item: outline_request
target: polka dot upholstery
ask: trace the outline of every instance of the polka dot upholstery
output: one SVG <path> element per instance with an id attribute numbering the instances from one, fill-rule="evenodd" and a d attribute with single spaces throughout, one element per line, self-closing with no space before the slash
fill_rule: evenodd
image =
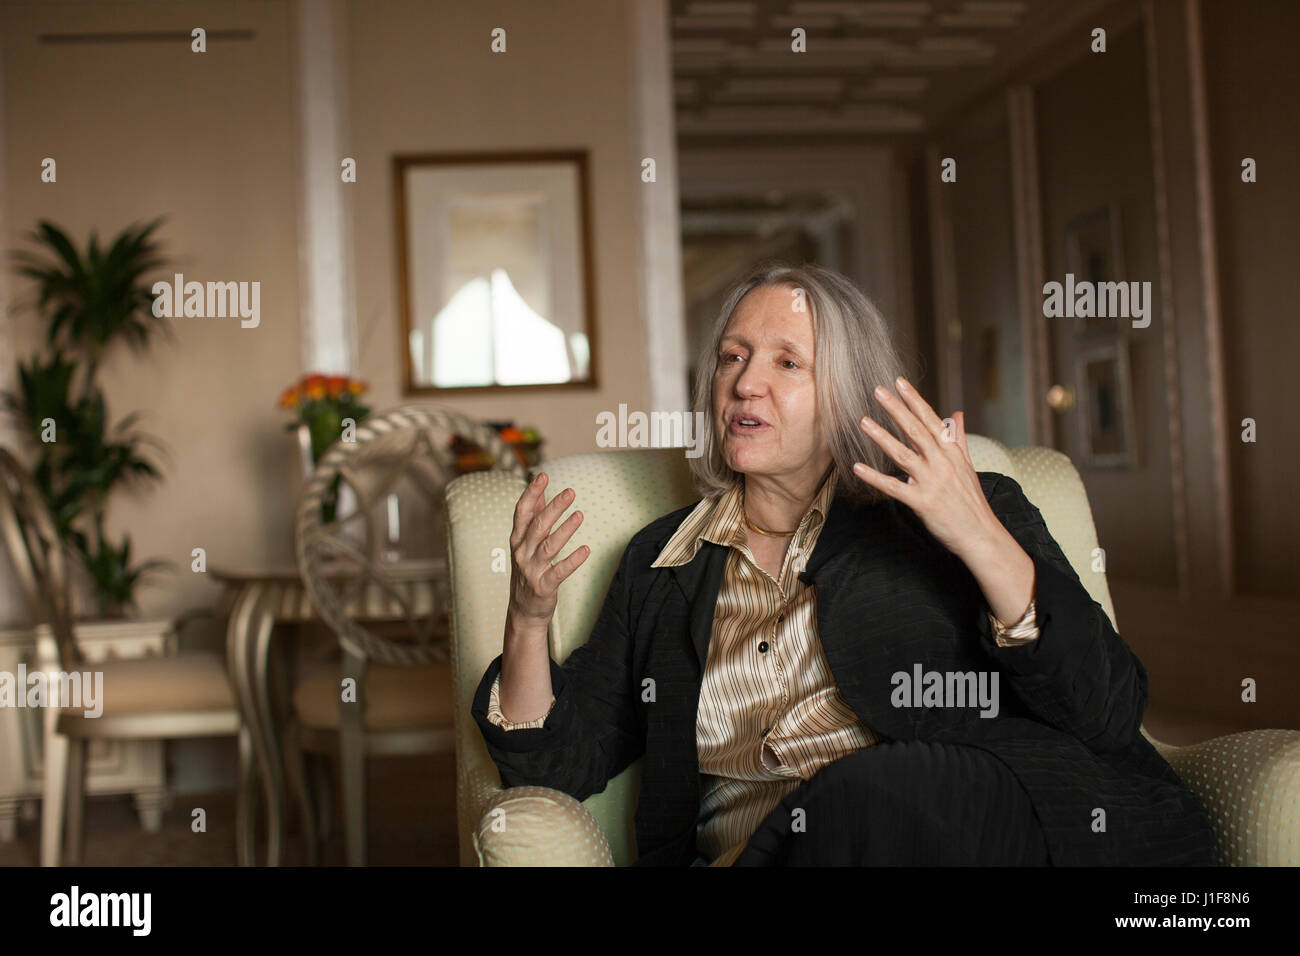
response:
<path id="1" fill-rule="evenodd" d="M 580 803 L 565 793 L 545 787 L 525 786 L 496 791 L 488 800 L 474 837 L 474 846 L 481 866 L 614 866 L 614 860 L 604 834 L 596 820 Z"/>
<path id="2" fill-rule="evenodd" d="M 510 562 L 509 541 L 514 505 L 526 485 L 521 477 L 497 470 L 467 474 L 451 482 L 446 491 L 448 555 L 452 591 L 451 622 L 451 657 L 456 743 L 458 829 L 461 866 L 478 866 L 473 845 L 475 830 L 492 794 L 501 788 L 500 778 L 470 712 L 473 695 L 488 664 L 501 652 L 508 595 Z"/>
<path id="3" fill-rule="evenodd" d="M 448 533 L 452 580 L 453 680 L 456 704 L 459 827 L 462 865 L 629 865 L 635 857 L 633 821 L 641 770 L 639 761 L 581 804 L 565 794 L 539 787 L 501 788 L 499 776 L 469 711 L 473 694 L 489 662 L 500 653 L 509 586 L 509 538 L 515 504 L 525 485 L 520 478 L 500 472 L 482 472 L 460 477 L 448 487 Z M 593 552 L 562 588 L 550 635 L 550 652 L 558 663 L 587 639 L 624 548 L 631 535 L 655 519 L 696 500 L 682 450 L 649 449 L 566 456 L 540 466 L 549 476 L 548 496 L 572 486 L 585 520 L 563 553 L 586 543 Z M 1154 741 L 1142 731 L 1203 802 L 1212 819 L 1225 865 L 1300 864 L 1300 731 L 1266 730 L 1236 734 L 1182 748 Z M 1010 449 L 985 436 L 969 435 L 968 444 L 976 470 L 1004 473 L 1020 483 L 1091 595 L 1116 622 L 1103 565 L 1096 560 L 1097 536 L 1083 484 L 1068 457 L 1054 450 L 1036 447 Z M 506 826 L 493 826 L 493 808 L 504 811 Z"/>
<path id="4" fill-rule="evenodd" d="M 1007 447 L 995 440 L 980 435 L 968 434 L 967 444 L 974 465 L 977 471 L 992 471 L 1018 478 L 1015 463 Z"/>
<path id="5" fill-rule="evenodd" d="M 1269 729 L 1237 733 L 1183 748 L 1157 744 L 1158 749 L 1205 805 L 1217 838 L 1219 861 L 1222 865 L 1251 866 L 1300 866 L 1300 731 Z"/>

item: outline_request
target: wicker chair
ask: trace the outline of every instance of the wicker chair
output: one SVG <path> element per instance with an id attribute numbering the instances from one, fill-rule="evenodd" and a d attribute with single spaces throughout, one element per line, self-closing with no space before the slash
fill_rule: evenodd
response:
<path id="1" fill-rule="evenodd" d="M 304 753 L 339 754 L 348 865 L 364 865 L 367 857 L 366 756 L 452 751 L 455 741 L 447 614 L 449 601 L 444 544 L 444 486 L 457 475 L 448 445 L 453 432 L 473 441 L 494 457 L 497 469 L 522 477 L 525 469 L 513 450 L 491 429 L 447 409 L 412 404 L 369 417 L 357 426 L 354 441 L 337 441 L 318 463 L 301 498 L 297 520 L 297 555 L 300 572 L 317 613 L 337 635 L 342 658 L 305 675 L 296 683 L 285 742 L 288 777 L 297 793 L 307 839 L 307 862 L 316 863 L 319 833 Z M 385 498 L 404 476 L 409 476 L 432 509 L 430 523 L 419 523 L 436 550 L 433 560 L 406 564 L 382 561 L 378 516 Z M 321 505 L 336 476 L 351 489 L 360 505 L 355 512 L 324 522 Z M 389 620 L 396 608 L 404 621 L 399 640 L 345 610 L 357 606 L 383 606 Z M 351 687 L 356 694 L 347 701 L 340 687 Z M 362 535 L 348 535 L 358 525 Z"/>

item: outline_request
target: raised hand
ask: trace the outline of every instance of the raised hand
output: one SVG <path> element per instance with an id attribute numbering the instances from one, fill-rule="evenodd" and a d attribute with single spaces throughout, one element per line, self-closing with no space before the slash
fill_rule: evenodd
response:
<path id="1" fill-rule="evenodd" d="M 584 519 L 578 510 L 552 531 L 556 521 L 574 499 L 576 493 L 570 488 L 556 495 L 547 504 L 543 496 L 549 478 L 542 472 L 531 483 L 517 502 L 510 541 L 512 553 L 512 570 L 509 614 L 518 625 L 544 628 L 548 625 L 557 605 L 558 586 L 589 557 L 590 548 L 585 545 L 576 549 L 561 561 L 552 563 Z"/>
<path id="2" fill-rule="evenodd" d="M 1030 557 L 1002 524 L 987 501 L 967 447 L 963 412 L 956 412 L 950 429 L 902 376 L 896 382 L 902 400 L 881 386 L 875 394 L 912 445 L 905 445 L 866 415 L 859 425 L 909 476 L 906 482 L 884 474 L 860 462 L 853 469 L 863 481 L 908 506 L 918 516 L 933 536 L 966 564 L 982 590 L 993 614 L 1005 624 L 1018 620 L 1035 594 L 1035 565 Z"/>
<path id="3" fill-rule="evenodd" d="M 910 442 L 910 448 L 866 415 L 859 426 L 909 476 L 907 481 L 888 476 L 860 462 L 854 464 L 854 471 L 863 481 L 911 508 L 939 542 L 963 559 L 992 540 L 1003 538 L 1006 532 L 987 501 L 966 445 L 963 412 L 956 412 L 949 427 L 902 376 L 895 382 L 901 399 L 882 386 L 875 389 L 877 398 Z"/>

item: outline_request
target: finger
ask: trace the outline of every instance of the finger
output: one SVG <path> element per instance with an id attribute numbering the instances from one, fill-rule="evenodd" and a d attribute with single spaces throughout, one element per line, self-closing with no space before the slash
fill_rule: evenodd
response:
<path id="1" fill-rule="evenodd" d="M 908 438 L 917 452 L 924 457 L 931 457 L 940 453 L 935 434 L 920 420 L 904 402 L 883 386 L 878 386 L 875 391 L 876 397 L 898 426 L 900 431 Z"/>
<path id="2" fill-rule="evenodd" d="M 510 541 L 512 549 L 517 548 L 525 536 L 529 523 L 536 512 L 537 502 L 542 495 L 548 479 L 545 473 L 539 473 L 521 495 L 516 504 L 513 527 Z"/>
<path id="3" fill-rule="evenodd" d="M 590 547 L 583 545 L 576 549 L 565 558 L 552 566 L 542 578 L 540 583 L 549 593 L 555 589 L 575 571 L 586 559 L 590 553 Z"/>
<path id="4" fill-rule="evenodd" d="M 862 462 L 856 462 L 853 467 L 854 473 L 867 484 L 881 491 L 890 497 L 910 505 L 913 495 L 913 490 L 910 485 L 891 476 L 884 474 Z"/>
<path id="5" fill-rule="evenodd" d="M 548 562 L 566 545 L 583 520 L 582 511 L 575 511 L 553 532 L 543 540 L 537 552 L 541 556 Z"/>
<path id="6" fill-rule="evenodd" d="M 524 546 L 528 554 L 534 553 L 543 538 L 550 533 L 560 516 L 572 503 L 576 495 L 572 488 L 567 488 L 554 496 L 550 502 L 535 515 L 529 525 L 524 541 Z"/>
<path id="7" fill-rule="evenodd" d="M 908 407 L 927 428 L 934 437 L 941 441 L 947 430 L 943 421 L 909 381 L 904 377 L 900 376 L 896 381 L 896 385 L 899 395 Z"/>
<path id="8" fill-rule="evenodd" d="M 974 469 L 973 460 L 968 449 L 964 419 L 964 411 L 958 411 L 953 414 L 956 424 L 957 441 L 968 464 Z"/>
<path id="9" fill-rule="evenodd" d="M 893 460 L 910 475 L 919 472 L 924 466 L 924 459 L 919 453 L 901 442 L 883 427 L 868 416 L 864 416 L 860 421 L 860 428 Z"/>

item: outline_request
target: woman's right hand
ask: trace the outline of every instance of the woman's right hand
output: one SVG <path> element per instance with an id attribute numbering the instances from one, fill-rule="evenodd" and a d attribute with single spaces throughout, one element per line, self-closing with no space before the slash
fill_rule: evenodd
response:
<path id="1" fill-rule="evenodd" d="M 541 472 L 522 494 L 516 506 L 511 537 L 512 571 L 509 614 L 519 626 L 546 629 L 555 610 L 559 585 L 589 557 L 590 548 L 585 545 L 576 549 L 562 561 L 552 564 L 555 557 L 569 540 L 583 520 L 582 512 L 576 511 L 557 528 L 550 530 L 560 515 L 574 501 L 575 493 L 570 487 L 557 495 L 547 504 L 543 495 L 549 478 Z"/>

